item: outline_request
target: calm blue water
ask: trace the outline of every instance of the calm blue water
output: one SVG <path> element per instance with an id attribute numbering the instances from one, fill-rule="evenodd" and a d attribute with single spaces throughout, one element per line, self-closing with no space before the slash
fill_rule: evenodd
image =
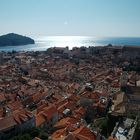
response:
<path id="1" fill-rule="evenodd" d="M 69 46 L 70 50 L 73 47 L 78 46 L 76 47 L 84 46 L 88 47 L 89 46 L 100 46 L 108 45 L 110 43 L 114 45 L 127 45 L 140 46 L 140 38 L 121 38 L 117 37 L 111 38 L 98 38 L 85 36 L 50 36 L 46 37 L 39 37 L 35 39 L 36 43 L 33 45 L 15 46 L 0 47 L 0 51 L 10 51 L 14 50 L 19 51 L 43 51 L 50 47 L 64 47 Z"/>

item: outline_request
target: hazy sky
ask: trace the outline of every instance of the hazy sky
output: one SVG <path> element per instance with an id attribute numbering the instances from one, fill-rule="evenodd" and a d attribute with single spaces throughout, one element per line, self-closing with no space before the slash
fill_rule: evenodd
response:
<path id="1" fill-rule="evenodd" d="M 140 0 L 0 0 L 0 34 L 5 34 L 11 32 L 15 32 L 21 34 L 34 36 L 47 35 L 80 35 L 87 36 L 85 35 L 94 36 L 133 36 L 140 37 Z"/>

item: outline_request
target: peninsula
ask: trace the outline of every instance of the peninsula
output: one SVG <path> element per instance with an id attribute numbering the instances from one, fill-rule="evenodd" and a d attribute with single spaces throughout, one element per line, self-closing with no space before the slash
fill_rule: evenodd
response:
<path id="1" fill-rule="evenodd" d="M 34 40 L 28 37 L 20 35 L 14 33 L 10 33 L 5 35 L 0 36 L 0 46 L 13 46 L 24 45 L 33 44 L 36 42 Z"/>

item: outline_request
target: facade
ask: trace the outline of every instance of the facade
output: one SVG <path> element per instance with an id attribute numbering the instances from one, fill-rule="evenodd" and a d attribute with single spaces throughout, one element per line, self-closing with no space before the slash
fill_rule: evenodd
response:
<path id="1" fill-rule="evenodd" d="M 136 132 L 137 124 L 137 120 L 134 120 L 129 118 L 125 118 L 123 121 L 116 123 L 116 125 L 112 133 L 112 138 L 113 136 L 115 140 L 116 137 L 116 140 L 135 140 L 136 134 L 135 136 Z"/>

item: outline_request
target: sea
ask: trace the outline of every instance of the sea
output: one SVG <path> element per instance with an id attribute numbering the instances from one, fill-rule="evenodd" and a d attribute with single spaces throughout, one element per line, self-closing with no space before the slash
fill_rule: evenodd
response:
<path id="1" fill-rule="evenodd" d="M 82 36 L 44 36 L 42 37 L 35 37 L 35 44 L 30 45 L 12 46 L 0 47 L 0 51 L 4 51 L 8 52 L 13 51 L 44 51 L 51 47 L 67 47 L 68 45 L 69 49 L 72 49 L 74 47 L 79 47 L 83 46 L 87 47 L 92 46 L 105 46 L 109 44 L 116 45 L 116 46 L 121 45 L 136 46 L 140 46 L 140 37 L 100 37 Z"/>

